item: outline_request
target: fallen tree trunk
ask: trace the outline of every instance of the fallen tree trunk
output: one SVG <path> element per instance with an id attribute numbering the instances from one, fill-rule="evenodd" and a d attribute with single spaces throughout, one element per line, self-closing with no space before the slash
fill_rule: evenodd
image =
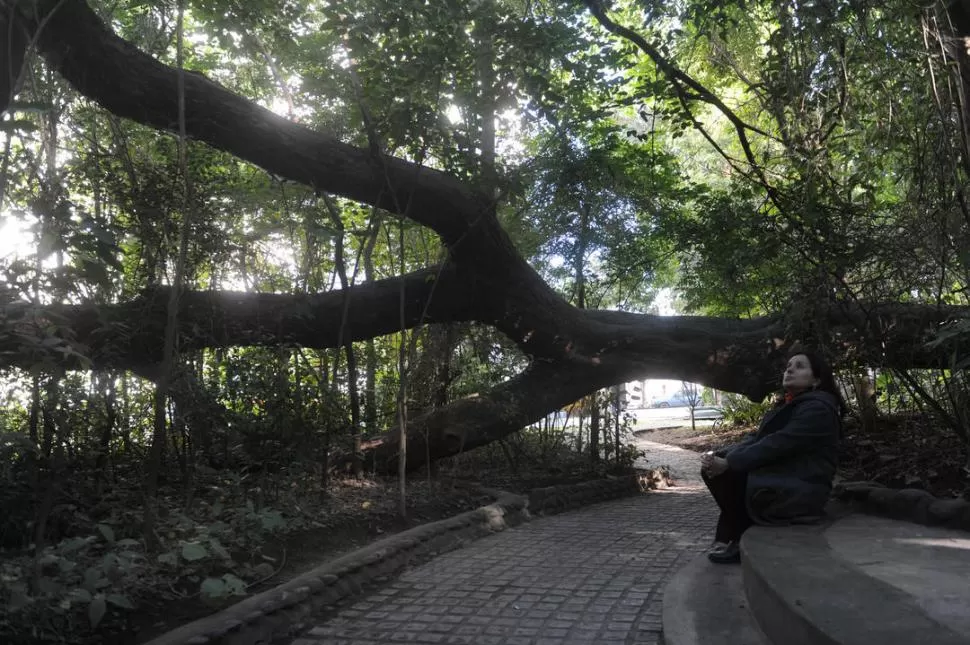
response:
<path id="1" fill-rule="evenodd" d="M 168 288 L 158 288 L 130 301 L 111 305 L 66 305 L 32 306 L 23 302 L 0 304 L 0 366 L 30 367 L 40 361 L 53 361 L 66 368 L 129 369 L 144 375 L 152 373 L 152 366 L 161 361 Z M 217 347 L 298 345 L 315 348 L 336 347 L 340 338 L 344 303 L 342 290 L 313 295 L 207 291 L 184 291 L 179 300 L 179 346 L 183 351 Z M 351 288 L 343 340 L 357 341 L 388 334 L 399 329 L 401 284 L 404 280 L 405 316 L 409 327 L 424 323 L 476 320 L 483 316 L 478 304 L 457 281 L 453 269 L 433 267 L 398 278 L 381 280 Z"/>
<path id="2" fill-rule="evenodd" d="M 656 378 L 681 380 L 742 394 L 757 402 L 780 387 L 780 378 L 793 338 L 798 338 L 798 326 L 779 316 L 742 320 L 689 316 L 664 317 L 605 311 L 575 311 L 587 320 L 586 329 L 603 351 L 582 360 L 534 361 L 526 371 L 481 396 L 462 400 L 413 420 L 408 426 L 409 468 L 419 468 L 429 454 L 433 460 L 484 445 L 508 435 L 597 390 L 633 380 Z M 949 368 L 954 351 L 963 354 L 970 352 L 969 340 L 930 349 L 926 343 L 939 327 L 970 316 L 970 308 L 896 304 L 876 305 L 833 303 L 828 311 L 830 329 L 836 341 L 831 353 L 863 364 L 909 368 Z M 397 434 L 393 432 L 367 444 L 368 457 L 379 471 L 392 472 L 396 468 Z M 880 334 L 866 337 L 858 330 L 880 328 Z"/>
<path id="3" fill-rule="evenodd" d="M 418 467 L 428 451 L 433 459 L 490 442 L 602 387 L 634 379 L 654 377 L 691 381 L 759 398 L 775 387 L 782 357 L 793 340 L 802 336 L 802 321 L 787 321 L 781 316 L 742 320 L 683 316 L 663 318 L 618 312 L 580 310 L 567 304 L 522 258 L 497 220 L 494 201 L 479 190 L 441 172 L 356 147 L 286 120 L 196 73 L 185 73 L 185 126 L 189 136 L 255 164 L 280 177 L 379 207 L 432 228 L 449 248 L 449 260 L 445 270 L 429 269 L 399 278 L 353 287 L 345 339 L 361 340 L 398 330 L 399 280 L 406 281 L 405 325 L 465 320 L 494 326 L 512 339 L 532 362 L 526 371 L 479 398 L 459 401 L 409 423 L 410 466 Z M 112 113 L 158 129 L 174 131 L 179 121 L 176 99 L 179 72 L 145 54 L 113 33 L 83 0 L 40 0 L 30 3 L 0 0 L 11 25 L 34 38 L 47 63 L 84 95 Z M 0 313 L 0 354 L 5 365 L 34 365 L 41 361 L 85 367 L 126 367 L 148 375 L 160 356 L 161 292 L 116 305 L 31 307 L 7 304 Z M 180 303 L 180 345 L 183 349 L 291 343 L 312 347 L 335 347 L 340 331 L 341 291 L 310 296 L 189 292 Z M 914 368 L 945 365 L 953 348 L 928 349 L 925 343 L 940 325 L 967 314 L 963 309 L 901 304 L 842 306 L 826 305 L 834 350 L 877 365 Z M 372 441 L 367 449 L 380 469 L 393 469 L 398 450 L 393 435 Z"/>
<path id="4" fill-rule="evenodd" d="M 607 374 L 603 387 L 635 379 L 663 378 L 693 382 L 759 399 L 776 386 L 777 361 L 795 339 L 804 338 L 805 330 L 779 316 L 740 319 L 694 316 L 662 316 L 571 308 L 557 322 L 552 334 L 568 340 L 562 356 L 535 355 L 529 329 L 499 321 L 498 326 L 530 357 L 568 372 L 575 367 Z M 309 295 L 186 291 L 180 301 L 180 345 L 183 351 L 228 347 L 296 345 L 320 349 L 336 347 L 341 338 L 357 342 L 399 330 L 400 282 L 405 281 L 405 326 L 463 321 L 495 324 L 503 312 L 464 286 L 453 270 L 435 267 L 398 277 L 351 287 L 345 328 L 342 337 L 343 291 Z M 0 367 L 24 367 L 45 364 L 65 369 L 128 369 L 150 378 L 161 357 L 167 288 L 160 288 L 125 303 L 35 306 L 20 301 L 0 304 Z M 899 369 L 948 367 L 954 353 L 970 353 L 970 341 L 959 339 L 931 348 L 927 344 L 941 327 L 970 315 L 970 308 L 913 304 L 875 304 L 867 307 L 835 303 L 829 308 L 827 323 L 836 345 L 827 349 L 834 356 L 851 356 L 856 363 Z M 577 398 L 591 393 L 595 388 L 580 393 Z"/>

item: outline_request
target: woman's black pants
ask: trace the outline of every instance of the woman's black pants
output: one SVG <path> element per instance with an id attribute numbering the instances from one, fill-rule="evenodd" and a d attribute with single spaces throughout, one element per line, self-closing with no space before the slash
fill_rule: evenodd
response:
<path id="1" fill-rule="evenodd" d="M 745 499 L 747 474 L 728 470 L 717 476 L 711 476 L 702 471 L 702 477 L 704 481 L 721 510 L 718 520 L 715 535 L 715 541 L 727 543 L 740 540 L 741 536 L 753 523 L 747 511 Z"/>

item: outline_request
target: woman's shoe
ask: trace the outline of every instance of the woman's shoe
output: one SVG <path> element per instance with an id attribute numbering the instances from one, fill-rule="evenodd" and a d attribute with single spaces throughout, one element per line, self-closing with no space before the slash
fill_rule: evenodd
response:
<path id="1" fill-rule="evenodd" d="M 707 556 L 710 561 L 719 564 L 730 564 L 739 563 L 741 559 L 739 542 L 734 541 L 728 544 L 724 547 L 720 549 L 714 549 L 709 552 Z"/>
<path id="2" fill-rule="evenodd" d="M 707 552 L 710 553 L 720 551 L 726 548 L 730 544 L 727 542 L 716 541 L 712 543 Z"/>

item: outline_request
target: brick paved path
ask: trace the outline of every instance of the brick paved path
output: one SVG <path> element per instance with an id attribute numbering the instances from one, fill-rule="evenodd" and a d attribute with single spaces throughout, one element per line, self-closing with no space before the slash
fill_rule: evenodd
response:
<path id="1" fill-rule="evenodd" d="M 455 645 L 662 644 L 661 595 L 668 578 L 710 543 L 716 508 L 696 476 L 697 454 L 641 441 L 648 450 L 648 465 L 670 464 L 681 485 L 674 488 L 606 503 L 535 521 L 480 540 L 409 571 L 380 590 L 342 610 L 334 617 L 304 634 L 291 645 L 367 645 L 399 642 Z"/>

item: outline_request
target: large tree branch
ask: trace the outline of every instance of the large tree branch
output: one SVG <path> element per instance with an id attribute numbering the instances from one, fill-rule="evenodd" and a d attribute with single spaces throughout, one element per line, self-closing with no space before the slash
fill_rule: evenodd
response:
<path id="1" fill-rule="evenodd" d="M 776 361 L 785 354 L 796 340 L 813 337 L 806 325 L 821 321 L 773 316 L 741 320 L 698 316 L 658 317 L 611 311 L 587 311 L 589 335 L 608 341 L 597 359 L 608 368 L 629 378 L 669 378 L 694 382 L 759 399 L 780 386 L 780 365 Z M 877 367 L 891 367 L 904 369 L 950 368 L 954 353 L 960 356 L 970 354 L 970 336 L 958 336 L 935 347 L 928 344 L 944 326 L 970 317 L 970 307 L 896 303 L 852 302 L 831 302 L 819 312 L 827 328 L 829 346 L 822 349 L 837 360 Z"/>
<path id="2" fill-rule="evenodd" d="M 85 366 L 79 355 L 64 352 L 67 348 L 88 359 L 92 368 L 128 368 L 149 376 L 153 365 L 160 361 L 168 289 L 159 289 L 126 303 L 114 305 L 55 305 L 39 308 L 20 302 L 0 306 L 0 366 L 27 366 L 52 361 L 70 368 Z M 179 323 L 180 347 L 185 350 L 213 347 L 294 344 L 317 348 L 336 347 L 341 339 L 344 291 L 310 295 L 185 291 L 180 300 Z M 404 276 L 406 324 L 411 327 L 424 323 L 478 320 L 484 317 L 476 297 L 458 281 L 453 270 L 430 268 Z M 398 331 L 402 278 L 393 278 L 351 287 L 343 340 L 362 340 Z"/>
<path id="3" fill-rule="evenodd" d="M 20 77 L 30 38 L 25 24 L 13 7 L 0 6 L 0 114 L 8 108 L 16 92 L 18 81 Z"/>
<path id="4" fill-rule="evenodd" d="M 196 72 L 185 76 L 186 129 L 188 136 L 258 165 L 275 175 L 404 215 L 438 232 L 449 246 L 457 243 L 482 218 L 488 216 L 493 205 L 469 186 L 441 172 L 392 157 L 377 160 L 370 153 L 290 121 L 230 91 Z M 38 46 L 46 61 L 83 95 L 97 102 L 114 114 L 156 128 L 175 132 L 178 127 L 177 90 L 177 70 L 162 63 L 113 33 L 83 0 L 44 0 L 34 3 L 0 0 L 0 6 L 6 11 L 18 4 L 25 20 L 35 26 L 41 21 L 48 20 L 38 35 Z"/>
<path id="5" fill-rule="evenodd" d="M 473 320 L 498 327 L 535 360 L 524 373 L 477 400 L 465 400 L 414 421 L 408 432 L 417 441 L 428 435 L 432 459 L 487 443 L 601 387 L 637 378 L 674 377 L 758 397 L 774 387 L 780 358 L 795 331 L 779 317 L 743 321 L 696 317 L 659 317 L 573 309 L 524 261 L 496 219 L 493 201 L 447 175 L 397 159 L 378 156 L 290 122 L 196 74 L 188 74 L 185 85 L 187 134 L 280 176 L 393 211 L 434 229 L 450 248 L 449 267 L 432 286 L 433 271 L 407 276 L 407 325 L 436 321 Z M 41 0 L 29 4 L 0 0 L 0 9 L 28 5 L 39 13 L 21 16 L 38 35 L 38 45 L 46 60 L 82 93 L 116 114 L 156 128 L 174 130 L 177 123 L 177 71 L 141 52 L 111 32 L 82 0 Z M 187 294 L 182 303 L 180 336 L 183 348 L 289 343 L 332 348 L 339 338 L 342 292 L 303 297 L 250 294 Z M 159 357 L 159 293 L 129 303 L 104 307 L 50 307 L 38 319 L 56 322 L 61 334 L 102 365 L 137 368 Z M 942 323 L 966 312 L 901 304 L 877 313 L 833 307 L 828 325 L 844 345 L 876 364 L 915 367 L 945 364 L 945 352 L 929 352 L 923 341 Z M 384 281 L 355 288 L 346 328 L 352 339 L 368 338 L 397 330 L 398 281 Z M 56 338 L 42 337 L 32 345 L 20 336 L 25 322 L 8 320 L 0 329 L 0 353 L 8 364 L 33 364 L 64 349 Z M 394 440 L 375 441 L 371 449 L 380 462 L 396 459 Z M 695 92 L 702 90 L 674 71 L 675 80 Z M 741 137 L 748 127 L 736 121 Z"/>
<path id="6" fill-rule="evenodd" d="M 793 340 L 808 333 L 780 316 L 741 320 L 698 316 L 655 316 L 622 312 L 570 309 L 568 317 L 552 322 L 543 335 L 558 339 L 558 330 L 570 330 L 563 358 L 536 361 L 563 370 L 580 369 L 596 374 L 580 397 L 596 389 L 592 384 L 606 379 L 608 385 L 642 378 L 667 378 L 690 381 L 759 399 L 777 386 L 778 362 Z M 165 290 L 159 290 L 123 304 L 30 306 L 25 303 L 8 303 L 0 308 L 0 366 L 29 366 L 45 361 L 70 368 L 86 366 L 68 348 L 88 358 L 93 368 L 131 368 L 143 374 L 160 359 Z M 292 344 L 318 348 L 336 347 L 340 339 L 343 291 L 312 295 L 260 294 L 233 292 L 186 292 L 180 303 L 180 340 L 183 350 L 217 347 Z M 825 315 L 834 346 L 829 350 L 865 364 L 901 368 L 947 367 L 954 352 L 970 354 L 970 342 L 960 337 L 934 348 L 926 344 L 942 326 L 970 315 L 968 308 L 912 304 L 831 304 Z M 453 269 L 429 268 L 404 276 L 406 325 L 470 320 L 495 325 L 494 304 L 470 290 Z M 352 287 L 343 338 L 357 341 L 391 333 L 399 328 L 398 316 L 400 277 Z M 528 328 L 496 324 L 526 349 L 533 343 Z"/>
<path id="7" fill-rule="evenodd" d="M 500 324 L 531 355 L 555 358 L 568 357 L 569 335 L 545 333 L 568 313 L 571 307 L 539 277 L 519 253 L 496 219 L 493 200 L 444 173 L 384 155 L 377 156 L 291 122 L 195 73 L 185 77 L 186 127 L 188 135 L 262 167 L 276 175 L 396 212 L 435 230 L 449 247 L 452 259 L 468 288 L 488 303 L 491 313 L 483 323 Z M 157 128 L 174 130 L 178 124 L 176 98 L 177 72 L 112 33 L 82 0 L 40 0 L 38 14 L 24 17 L 35 22 L 47 20 L 39 33 L 38 45 L 48 63 L 85 95 L 117 115 Z M 13 0 L 0 0 L 0 6 L 8 6 Z"/>
<path id="8" fill-rule="evenodd" d="M 408 423 L 408 468 L 414 470 L 426 464 L 429 455 L 432 461 L 485 445 L 509 435 L 597 389 L 611 385 L 617 381 L 616 373 L 595 365 L 549 363 L 537 361 L 519 375 L 495 387 L 485 395 L 461 399 L 447 406 L 416 418 Z M 396 431 L 365 443 L 363 447 L 368 461 L 381 471 L 390 472 L 395 471 L 399 452 L 399 439 Z"/>
<path id="9" fill-rule="evenodd" d="M 781 316 L 743 320 L 692 316 L 662 317 L 611 311 L 583 311 L 589 332 L 605 349 L 587 361 L 536 361 L 526 371 L 480 396 L 461 400 L 412 420 L 408 427 L 409 468 L 417 468 L 426 463 L 426 454 L 433 460 L 484 445 L 508 435 L 558 409 L 604 387 L 644 378 L 664 378 L 688 381 L 747 395 L 757 401 L 778 388 L 792 329 Z M 970 339 L 956 337 L 953 343 L 933 348 L 926 344 L 940 327 L 969 316 L 970 308 L 896 304 L 830 304 L 827 320 L 837 345 L 830 350 L 868 365 L 901 368 L 949 367 L 953 351 L 962 356 L 970 352 Z M 398 434 L 394 432 L 366 444 L 365 451 L 378 469 L 391 472 L 396 468 Z"/>

